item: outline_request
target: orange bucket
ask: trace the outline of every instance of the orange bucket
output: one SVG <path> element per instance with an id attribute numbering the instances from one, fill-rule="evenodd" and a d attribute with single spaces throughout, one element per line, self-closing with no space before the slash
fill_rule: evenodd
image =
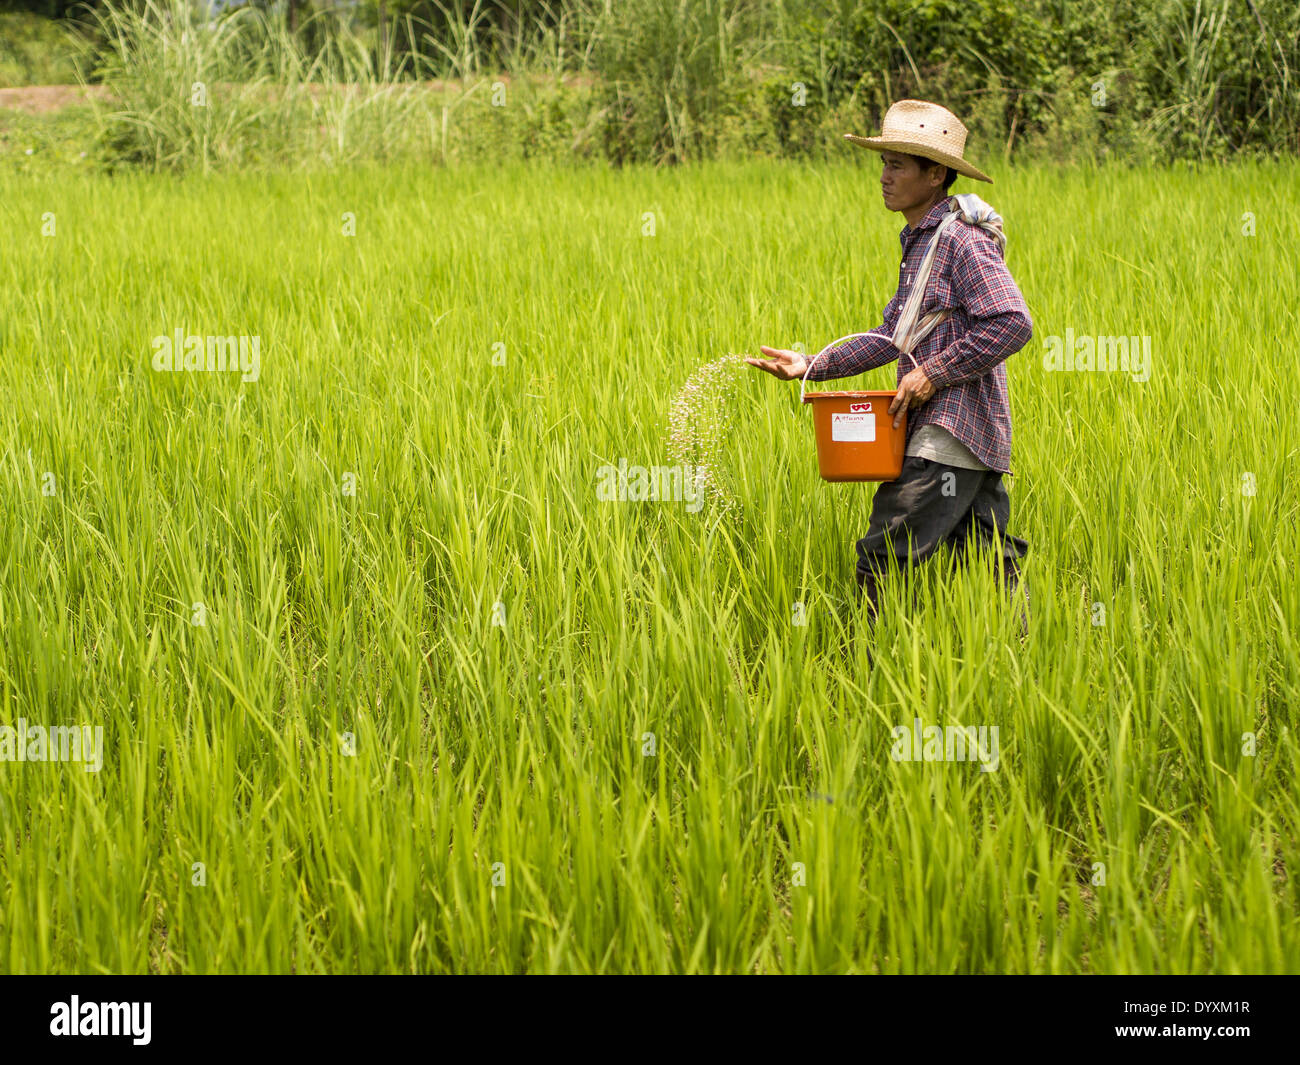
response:
<path id="1" fill-rule="evenodd" d="M 902 472 L 906 435 L 906 413 L 898 429 L 893 428 L 894 416 L 887 413 L 896 391 L 834 391 L 804 394 L 801 401 L 812 404 L 820 475 L 829 482 L 888 481 L 896 479 Z"/>

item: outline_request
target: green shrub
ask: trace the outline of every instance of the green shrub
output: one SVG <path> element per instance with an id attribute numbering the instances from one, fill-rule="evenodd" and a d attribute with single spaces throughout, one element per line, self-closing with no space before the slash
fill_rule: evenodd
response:
<path id="1" fill-rule="evenodd" d="M 75 62 L 77 43 L 73 34 L 61 24 L 28 12 L 0 12 L 0 88 L 30 85 L 71 84 L 77 81 Z"/>

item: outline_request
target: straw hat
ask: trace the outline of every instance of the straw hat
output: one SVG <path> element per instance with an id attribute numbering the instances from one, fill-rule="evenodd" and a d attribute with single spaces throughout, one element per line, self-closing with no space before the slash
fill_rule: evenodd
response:
<path id="1" fill-rule="evenodd" d="M 845 139 L 874 151 L 893 151 L 920 156 L 943 164 L 968 177 L 991 183 L 992 179 L 962 158 L 968 130 L 953 113 L 936 104 L 915 100 L 901 100 L 891 106 L 883 118 L 880 137 L 863 137 L 844 133 Z"/>

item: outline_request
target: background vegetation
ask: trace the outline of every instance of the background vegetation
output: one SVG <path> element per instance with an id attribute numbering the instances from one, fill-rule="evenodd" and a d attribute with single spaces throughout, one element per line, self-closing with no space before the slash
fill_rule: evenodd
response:
<path id="1" fill-rule="evenodd" d="M 67 80 L 76 37 L 83 77 L 112 89 L 121 103 L 104 137 L 106 159 L 166 168 L 273 162 L 301 166 L 399 154 L 435 161 L 481 157 L 590 157 L 659 163 L 711 157 L 780 156 L 819 158 L 844 153 L 841 131 L 871 129 L 891 101 L 911 95 L 941 101 L 964 117 L 980 158 L 1171 159 L 1293 154 L 1300 150 L 1300 8 L 1290 0 L 613 0 L 398 0 L 390 3 L 229 5 L 212 10 L 190 0 L 99 0 L 91 5 L 15 4 L 32 11 L 0 16 L 0 76 L 10 83 Z M 308 105 L 308 84 L 355 86 L 353 116 L 345 123 Z M 185 117 L 195 80 L 231 89 L 213 94 L 214 115 Z M 34 14 L 57 15 L 66 34 Z"/>

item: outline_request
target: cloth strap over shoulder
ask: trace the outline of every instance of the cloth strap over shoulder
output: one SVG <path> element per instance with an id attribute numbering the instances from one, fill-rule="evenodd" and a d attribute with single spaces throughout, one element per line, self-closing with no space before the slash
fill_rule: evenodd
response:
<path id="1" fill-rule="evenodd" d="M 893 345 L 908 356 L 928 334 L 952 313 L 948 310 L 938 310 L 919 317 L 939 240 L 950 225 L 957 220 L 987 230 L 997 241 L 1005 252 L 1006 241 L 1002 218 L 991 206 L 975 195 L 967 193 L 954 196 L 959 208 L 945 215 L 927 249 L 897 323 L 892 338 Z"/>
<path id="2" fill-rule="evenodd" d="M 951 314 L 949 310 L 937 310 L 918 320 L 939 239 L 950 224 L 957 219 L 984 229 L 994 236 L 1005 253 L 1006 239 L 1001 216 L 988 204 L 973 193 L 955 195 L 959 210 L 950 212 L 943 218 L 927 250 L 890 340 L 895 347 L 909 356 L 919 343 L 936 327 Z M 804 389 L 813 365 L 829 351 L 849 340 L 861 337 L 886 335 L 873 331 L 850 334 L 832 341 L 808 362 L 800 387 L 802 403 Z"/>

